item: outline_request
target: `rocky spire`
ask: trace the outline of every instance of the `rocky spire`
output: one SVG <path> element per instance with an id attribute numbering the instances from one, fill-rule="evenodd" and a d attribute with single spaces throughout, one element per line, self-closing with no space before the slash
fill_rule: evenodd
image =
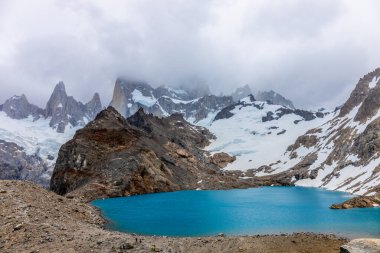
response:
<path id="1" fill-rule="evenodd" d="M 95 93 L 92 99 L 86 105 L 76 100 L 71 96 L 67 96 L 64 83 L 60 81 L 55 87 L 51 96 L 46 106 L 45 113 L 45 117 L 51 117 L 49 125 L 58 131 L 56 132 L 64 132 L 67 125 L 70 124 L 75 127 L 76 126 L 84 126 L 86 122 L 92 120 L 101 109 L 101 104 L 99 94 Z"/>
<path id="2" fill-rule="evenodd" d="M 86 109 L 86 113 L 89 118 L 93 119 L 96 115 L 97 113 L 101 111 L 102 107 L 102 106 L 99 94 L 97 93 L 95 93 L 93 97 L 89 102 L 85 104 Z"/>
<path id="3" fill-rule="evenodd" d="M 48 102 L 47 103 L 45 111 L 45 116 L 47 117 L 51 117 L 50 124 L 49 122 L 50 127 L 56 128 L 58 133 L 59 132 L 64 132 L 65 128 L 65 127 L 68 123 L 68 119 L 66 111 L 66 109 L 68 98 L 66 92 L 64 83 L 61 80 L 55 87 L 51 96 Z"/>
<path id="4" fill-rule="evenodd" d="M 10 117 L 14 119 L 21 119 L 26 118 L 31 115 L 34 119 L 38 119 L 42 114 L 43 116 L 43 110 L 40 108 L 34 105 L 29 103 L 25 95 L 23 94 L 20 96 L 16 96 L 16 95 L 5 101 L 5 102 L 2 106 L 2 111 L 3 111 Z"/>
<path id="5" fill-rule="evenodd" d="M 380 101 L 377 99 L 380 92 L 379 88 L 377 84 L 379 83 L 380 79 L 380 68 L 378 68 L 373 71 L 367 74 L 360 79 L 355 88 L 350 95 L 349 99 L 345 102 L 340 111 L 339 117 L 344 117 L 350 112 L 357 106 L 362 105 L 358 113 L 354 119 L 361 121 L 367 118 L 367 116 L 373 116 L 373 112 L 378 110 L 380 106 Z M 374 87 L 370 87 L 372 83 Z"/>

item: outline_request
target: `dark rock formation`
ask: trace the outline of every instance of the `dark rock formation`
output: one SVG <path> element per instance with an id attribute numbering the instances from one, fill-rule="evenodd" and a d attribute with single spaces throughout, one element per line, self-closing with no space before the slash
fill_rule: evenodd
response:
<path id="1" fill-rule="evenodd" d="M 77 131 L 73 139 L 61 147 L 51 181 L 51 189 L 60 194 L 84 195 L 88 200 L 103 197 L 125 196 L 132 194 L 137 194 L 199 188 L 198 181 L 203 180 L 207 188 L 226 188 L 251 186 L 255 183 L 240 182 L 237 177 L 225 175 L 216 165 L 207 158 L 206 153 L 201 148 L 208 144 L 212 136 L 205 128 L 195 127 L 186 122 L 179 113 L 166 118 L 161 118 L 145 114 L 142 109 L 128 119 L 124 119 L 114 108 L 109 107 L 97 115 L 95 119 L 82 129 Z"/>
<path id="2" fill-rule="evenodd" d="M 380 206 L 380 193 L 377 194 L 373 196 L 361 196 L 350 199 L 342 203 L 338 204 L 334 204 L 329 207 L 332 209 L 345 209 L 358 208 L 362 208 L 371 207 Z"/>
<path id="3" fill-rule="evenodd" d="M 44 114 L 43 109 L 39 108 L 39 107 L 29 103 L 25 95 L 23 94 L 20 96 L 14 96 L 7 100 L 5 102 L 0 110 L 4 111 L 10 118 L 17 119 L 22 119 L 31 116 L 36 120 L 40 118 Z"/>

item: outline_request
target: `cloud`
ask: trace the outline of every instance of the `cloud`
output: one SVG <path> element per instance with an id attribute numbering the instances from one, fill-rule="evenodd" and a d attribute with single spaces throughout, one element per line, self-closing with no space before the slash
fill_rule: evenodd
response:
<path id="1" fill-rule="evenodd" d="M 280 1 L 248 0 L 233 1 L 229 0 L 161 0 L 59 1 L 37 0 L 32 2 L 25 0 L 2 0 L 0 4 L 0 102 L 15 94 L 25 93 L 32 102 L 43 106 L 55 84 L 62 79 L 66 84 L 68 93 L 84 101 L 89 100 L 94 92 L 100 92 L 104 105 L 110 101 L 115 80 L 119 75 L 145 80 L 156 86 L 163 84 L 175 85 L 188 77 L 197 77 L 204 80 L 214 92 L 227 94 L 237 87 L 248 83 L 256 90 L 273 89 L 292 99 L 299 107 L 337 106 L 345 100 L 356 81 L 364 74 L 380 65 L 380 35 L 377 31 L 380 21 L 377 11 L 380 7 L 380 3 L 375 0 L 356 1 L 352 0 L 284 0 Z"/>

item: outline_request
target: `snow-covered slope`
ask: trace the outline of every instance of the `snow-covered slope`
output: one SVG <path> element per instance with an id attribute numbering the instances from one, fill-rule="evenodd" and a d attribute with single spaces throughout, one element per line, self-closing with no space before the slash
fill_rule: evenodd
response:
<path id="1" fill-rule="evenodd" d="M 0 147 L 0 164 L 6 167 L 1 169 L 0 178 L 5 179 L 26 179 L 34 181 L 44 186 L 48 186 L 50 179 L 60 147 L 74 135 L 79 126 L 75 127 L 69 126 L 64 133 L 59 133 L 49 126 L 50 118 L 40 118 L 34 121 L 32 115 L 24 119 L 12 119 L 4 112 L 0 112 L 0 141 L 2 144 Z"/>
<path id="2" fill-rule="evenodd" d="M 306 167 L 308 172 L 303 177 L 296 180 L 295 185 L 322 187 L 333 190 L 346 191 L 363 195 L 363 194 L 370 195 L 380 191 L 380 88 L 380 69 L 376 69 L 359 80 L 350 97 L 335 117 L 319 127 L 309 130 L 305 135 L 301 136 L 289 150 L 287 154 L 292 162 L 298 164 L 307 163 Z"/>
<path id="3" fill-rule="evenodd" d="M 284 154 L 288 146 L 292 144 L 298 136 L 302 135 L 310 128 L 317 126 L 326 121 L 325 115 L 319 113 L 317 118 L 316 113 L 290 109 L 284 106 L 270 104 L 260 101 L 254 101 L 253 97 L 248 97 L 241 100 L 236 104 L 216 115 L 215 119 L 210 125 L 204 124 L 217 138 L 206 149 L 212 153 L 223 152 L 236 156 L 236 161 L 228 165 L 225 169 L 230 170 L 241 170 L 256 169 L 263 165 L 267 165 L 279 161 L 288 161 L 288 159 Z M 289 166 L 279 163 L 273 168 L 278 172 L 284 170 Z M 272 114 L 272 118 L 267 116 Z"/>
<path id="4" fill-rule="evenodd" d="M 57 156 L 60 146 L 72 137 L 77 129 L 81 127 L 74 127 L 70 125 L 67 129 L 65 133 L 58 133 L 49 126 L 50 118 L 41 118 L 33 122 L 33 117 L 29 117 L 25 119 L 12 119 L 3 112 L 0 112 L 0 140 L 4 140 L 9 142 L 13 142 L 22 147 L 23 147 L 25 152 L 30 155 L 37 153 L 42 158 L 48 161 L 52 164 Z"/>
<path id="5" fill-rule="evenodd" d="M 26 179 L 34 181 L 44 186 L 48 186 L 50 178 L 58 152 L 62 144 L 71 138 L 74 134 L 76 130 L 82 127 L 95 117 L 97 113 L 101 110 L 101 104 L 99 95 L 96 92 L 93 97 L 88 103 L 84 104 L 67 95 L 65 89 L 63 82 L 58 82 L 44 110 L 34 105 L 29 103 L 25 95 L 15 96 L 5 101 L 4 105 L 0 105 L 0 179 Z"/>
<path id="6" fill-rule="evenodd" d="M 320 187 L 363 195 L 370 195 L 380 191 L 380 68 L 362 77 L 347 102 L 338 110 L 329 114 L 318 112 L 313 113 L 258 101 L 254 101 L 253 97 L 247 97 L 236 104 L 221 110 L 210 124 L 204 124 L 217 138 L 207 148 L 211 153 L 224 152 L 236 156 L 236 160 L 224 169 L 229 170 L 241 170 L 252 176 L 267 176 L 281 174 L 290 179 L 293 184 L 304 186 Z"/>

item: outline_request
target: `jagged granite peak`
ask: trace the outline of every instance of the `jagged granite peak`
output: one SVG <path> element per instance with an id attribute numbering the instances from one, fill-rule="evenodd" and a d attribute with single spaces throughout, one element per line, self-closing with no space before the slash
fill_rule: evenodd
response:
<path id="1" fill-rule="evenodd" d="M 111 106 L 99 113 L 95 119 L 89 123 L 82 129 L 78 130 L 73 138 L 61 147 L 49 187 L 56 193 L 74 196 L 84 196 L 87 201 L 104 197 L 128 196 L 128 195 L 188 189 L 195 189 L 200 187 L 211 188 L 219 188 L 244 187 L 253 186 L 257 182 L 240 180 L 237 176 L 220 171 L 218 167 L 203 149 L 213 136 L 204 128 L 191 125 L 177 114 L 164 118 L 160 118 L 151 114 L 146 114 L 142 108 L 126 120 Z"/>
<path id="2" fill-rule="evenodd" d="M 155 105 L 156 101 L 153 94 L 154 89 L 151 86 L 144 82 L 120 78 L 118 78 L 115 83 L 113 95 L 110 105 L 118 110 L 122 115 L 126 117 L 131 115 L 137 111 L 141 107 L 147 110 Z"/>
<path id="3" fill-rule="evenodd" d="M 143 108 L 145 112 L 161 117 L 170 115 L 174 113 L 182 113 L 185 118 L 192 122 L 197 122 L 208 117 L 211 113 L 215 113 L 219 110 L 233 103 L 232 97 L 209 95 L 204 95 L 200 97 L 196 97 L 199 95 L 209 93 L 209 89 L 207 88 L 195 90 L 194 87 L 174 88 L 163 86 L 154 89 L 146 83 L 118 78 L 115 84 L 115 86 L 112 100 L 110 104 L 112 106 L 120 112 L 124 117 L 128 117 L 137 112 L 139 108 Z"/>
<path id="4" fill-rule="evenodd" d="M 248 96 L 253 93 L 249 85 L 247 85 L 249 84 L 245 85 L 236 89 L 231 95 L 235 102 L 238 102 L 239 100 L 244 98 Z"/>
<path id="5" fill-rule="evenodd" d="M 291 100 L 287 99 L 278 93 L 271 90 L 269 91 L 259 91 L 255 94 L 255 98 L 260 101 L 269 101 L 274 104 L 286 106 L 292 109 L 296 109 Z"/>
<path id="6" fill-rule="evenodd" d="M 72 96 L 68 96 L 66 92 L 64 82 L 59 82 L 55 87 L 51 96 L 46 106 L 45 113 L 45 117 L 51 117 L 49 125 L 53 128 L 57 130 L 57 132 L 63 133 L 67 125 L 71 124 L 72 127 L 79 126 L 83 126 L 97 114 L 102 108 L 100 99 L 99 94 L 96 93 L 90 101 L 84 105 L 84 104 L 76 100 Z"/>
<path id="7" fill-rule="evenodd" d="M 16 96 L 16 95 L 6 100 L 2 106 L 1 110 L 5 112 L 10 118 L 17 119 L 23 119 L 32 116 L 34 120 L 36 120 L 40 118 L 44 113 L 42 109 L 37 106 L 34 105 L 29 103 L 25 95 L 23 94 L 20 96 Z"/>
<path id="8" fill-rule="evenodd" d="M 366 98 L 368 98 L 370 91 L 371 90 L 375 89 L 375 94 L 378 87 L 377 83 L 378 83 L 380 75 L 380 68 L 378 68 L 373 71 L 367 74 L 361 78 L 360 79 L 355 87 L 355 88 L 351 93 L 349 98 L 343 105 L 340 110 L 339 116 L 344 117 L 356 107 L 360 105 Z"/>
<path id="9" fill-rule="evenodd" d="M 102 104 L 100 98 L 99 93 L 95 93 L 91 100 L 85 104 L 86 110 L 86 115 L 87 115 L 89 119 L 91 119 L 95 118 L 96 114 L 102 110 Z"/>

